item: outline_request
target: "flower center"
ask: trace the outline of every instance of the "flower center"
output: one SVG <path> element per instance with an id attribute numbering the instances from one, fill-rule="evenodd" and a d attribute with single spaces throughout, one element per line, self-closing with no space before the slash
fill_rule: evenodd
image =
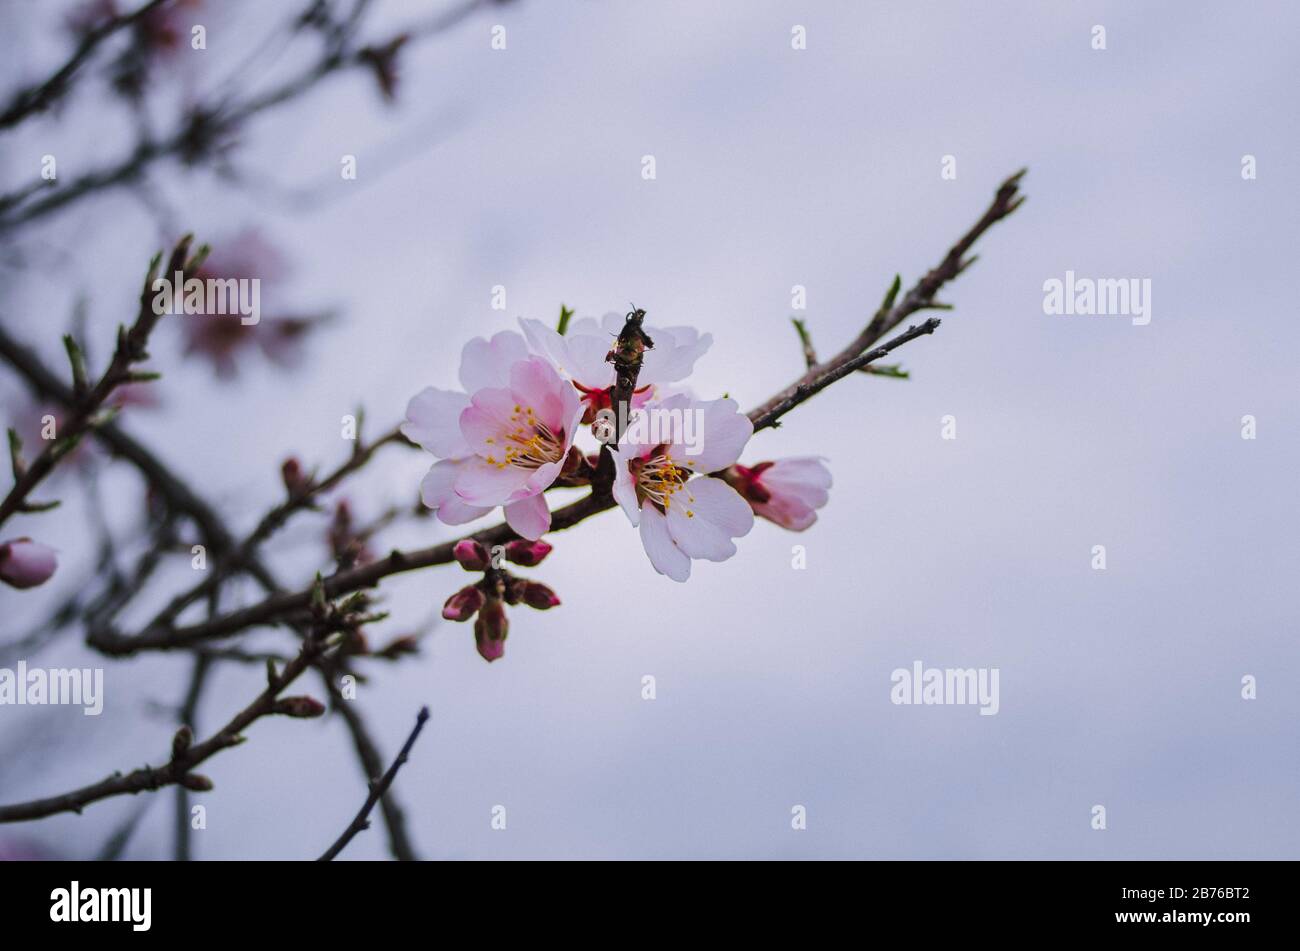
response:
<path id="1" fill-rule="evenodd" d="M 601 409 L 612 409 L 611 387 L 597 388 L 588 387 L 576 381 L 572 381 L 574 387 L 582 394 L 581 400 L 585 407 L 583 416 L 581 421 L 585 424 L 589 424 L 595 420 L 597 414 Z M 634 389 L 634 398 L 646 394 L 651 388 L 651 384 Z"/>
<path id="2" fill-rule="evenodd" d="M 503 455 L 498 457 L 495 452 L 486 456 L 486 461 L 500 469 L 512 466 L 528 469 L 536 469 L 546 464 L 558 462 L 564 457 L 564 446 L 563 433 L 553 433 L 546 423 L 537 418 L 533 408 L 516 405 L 509 421 L 513 426 L 497 436 L 487 438 L 487 444 L 500 447 Z"/>
<path id="3" fill-rule="evenodd" d="M 643 502 L 648 499 L 662 511 L 667 512 L 671 506 L 673 496 L 682 491 L 693 473 L 689 467 L 694 464 L 689 462 L 684 466 L 674 461 L 666 449 L 660 447 L 642 460 L 634 460 L 631 465 L 639 501 Z M 684 495 L 687 505 L 695 500 L 688 489 Z M 695 516 L 693 510 L 686 507 L 685 511 L 688 518 Z"/>

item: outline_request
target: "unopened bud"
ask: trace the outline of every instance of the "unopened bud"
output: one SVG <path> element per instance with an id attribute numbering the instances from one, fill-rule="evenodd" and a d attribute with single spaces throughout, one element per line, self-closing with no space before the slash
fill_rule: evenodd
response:
<path id="1" fill-rule="evenodd" d="M 24 589 L 41 585 L 53 575 L 57 567 L 57 559 L 54 549 L 24 537 L 0 544 L 0 579 L 15 588 Z"/>
<path id="2" fill-rule="evenodd" d="M 503 603 L 494 597 L 485 604 L 475 622 L 475 638 L 478 651 L 483 658 L 490 662 L 504 655 L 504 644 L 508 631 L 508 620 Z"/>
<path id="3" fill-rule="evenodd" d="M 312 697 L 303 695 L 283 698 L 277 701 L 273 708 L 273 713 L 298 718 L 315 718 L 323 715 L 326 709 L 324 704 Z"/>
<path id="4" fill-rule="evenodd" d="M 204 775 L 195 773 L 189 773 L 182 777 L 179 782 L 183 787 L 189 790 L 199 792 L 205 792 L 213 789 L 214 785 L 211 779 Z"/>
<path id="5" fill-rule="evenodd" d="M 289 457 L 282 465 L 281 473 L 284 486 L 291 497 L 295 497 L 306 493 L 310 485 L 310 481 L 303 472 L 300 462 L 296 457 Z"/>
<path id="6" fill-rule="evenodd" d="M 457 542 L 453 549 L 453 555 L 457 562 L 468 571 L 484 571 L 489 565 L 489 554 L 482 544 L 471 538 L 466 538 Z"/>
<path id="7" fill-rule="evenodd" d="M 483 606 L 485 598 L 482 592 L 477 587 L 470 585 L 458 591 L 449 598 L 445 604 L 442 613 L 443 618 L 453 621 L 467 621 Z"/>
<path id="8" fill-rule="evenodd" d="M 179 758 L 191 745 L 193 741 L 193 733 L 191 728 L 187 725 L 183 725 L 176 733 L 173 738 L 172 745 L 172 755 L 173 759 Z"/>
<path id="9" fill-rule="evenodd" d="M 505 545 L 505 558 L 515 564 L 527 567 L 532 567 L 537 565 L 553 550 L 553 546 L 542 540 L 532 541 L 520 539 L 509 542 Z"/>
<path id="10" fill-rule="evenodd" d="M 561 603 L 554 591 L 544 584 L 532 581 L 521 581 L 518 587 L 517 595 L 522 602 L 531 607 L 540 610 L 544 610 L 557 606 Z"/>

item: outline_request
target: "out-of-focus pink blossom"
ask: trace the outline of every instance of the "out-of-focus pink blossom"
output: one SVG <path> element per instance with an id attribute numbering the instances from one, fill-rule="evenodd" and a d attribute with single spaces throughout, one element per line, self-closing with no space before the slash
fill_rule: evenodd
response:
<path id="1" fill-rule="evenodd" d="M 598 322 L 593 318 L 580 318 L 570 323 L 564 336 L 536 319 L 521 319 L 520 324 L 529 344 L 535 352 L 549 357 L 561 374 L 569 377 L 582 396 L 585 411 L 583 421 L 590 424 L 599 410 L 611 408 L 609 390 L 615 381 L 615 367 L 605 359 L 624 325 L 625 317 L 609 312 Z M 653 341 L 653 347 L 645 351 L 632 403 L 633 409 L 644 405 L 655 396 L 655 386 L 682 381 L 693 371 L 695 363 L 710 347 L 713 337 L 686 326 L 660 328 L 646 326 L 645 331 Z"/>
<path id="2" fill-rule="evenodd" d="M 195 17 L 202 6 L 202 0 L 170 0 L 148 12 L 137 21 L 136 32 L 141 44 L 148 53 L 163 57 L 170 57 L 176 54 L 185 44 L 196 21 Z"/>
<path id="3" fill-rule="evenodd" d="M 56 854 L 43 846 L 27 839 L 17 838 L 0 838 L 0 862 L 37 861 L 49 861 L 59 858 Z"/>
<path id="4" fill-rule="evenodd" d="M 57 566 L 56 551 L 48 546 L 33 541 L 26 536 L 0 544 L 0 580 L 13 587 L 23 589 L 35 587 L 44 583 L 55 573 Z"/>
<path id="5" fill-rule="evenodd" d="M 700 474 L 722 470 L 735 462 L 754 430 L 751 421 L 739 411 L 734 400 L 697 401 L 680 394 L 648 408 L 642 412 L 695 413 L 702 424 L 696 454 L 682 438 L 652 445 L 632 442 L 635 427 L 629 429 L 614 452 L 615 468 L 614 497 L 639 531 L 642 544 L 655 570 L 680 583 L 689 579 L 692 558 L 723 562 L 737 552 L 733 539 L 749 533 L 755 516 L 743 498 L 723 480 Z"/>
<path id="6" fill-rule="evenodd" d="M 439 458 L 421 483 L 421 497 L 445 524 L 458 526 L 502 505 L 509 526 L 523 538 L 536 540 L 550 527 L 550 513 L 543 493 L 559 477 L 575 435 L 583 409 L 575 389 L 543 358 L 529 355 L 523 338 L 512 332 L 500 332 L 489 340 L 478 338 L 467 343 L 462 353 L 460 376 L 463 393 L 428 387 L 410 400 L 402 433 Z"/>
<path id="7" fill-rule="evenodd" d="M 219 380 L 231 380 L 237 375 L 239 358 L 245 353 L 259 348 L 267 359 L 280 366 L 290 367 L 300 361 L 303 339 L 319 322 L 319 317 L 259 315 L 256 323 L 245 323 L 240 314 L 200 313 L 179 315 L 177 319 L 183 321 L 184 354 L 209 360 Z M 255 230 L 246 230 L 227 240 L 215 244 L 211 253 L 193 276 L 202 281 L 259 281 L 263 290 L 281 280 L 287 271 L 283 256 Z"/>
<path id="8" fill-rule="evenodd" d="M 832 475 L 821 457 L 807 456 L 762 462 L 752 467 L 733 465 L 723 476 L 750 504 L 756 514 L 792 531 L 804 531 L 817 520 L 816 510 L 827 504 Z"/>

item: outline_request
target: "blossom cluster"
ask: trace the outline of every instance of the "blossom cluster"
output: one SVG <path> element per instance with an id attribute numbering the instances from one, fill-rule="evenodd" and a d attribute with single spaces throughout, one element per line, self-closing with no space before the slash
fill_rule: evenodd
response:
<path id="1" fill-rule="evenodd" d="M 561 333 L 536 320 L 521 319 L 520 332 L 508 331 L 466 342 L 461 356 L 458 391 L 428 386 L 409 401 L 402 433 L 437 458 L 420 485 L 421 498 L 441 522 L 457 527 L 501 508 L 509 528 L 522 539 L 536 541 L 552 527 L 546 490 L 597 470 L 603 442 L 613 464 L 612 495 L 634 528 L 654 570 L 678 582 L 688 580 L 695 560 L 724 561 L 736 553 L 735 539 L 748 535 L 756 515 L 793 531 L 808 529 L 827 500 L 832 476 L 820 457 L 802 457 L 740 465 L 754 426 L 732 398 L 700 399 L 684 385 L 713 339 L 687 326 L 645 327 L 646 348 L 637 368 L 629 404 L 635 425 L 617 427 L 615 441 L 601 427 L 615 412 L 616 354 L 610 347 L 625 323 L 617 314 L 607 314 L 600 323 L 589 317 L 574 321 Z M 453 610 L 447 617 L 466 620 L 471 614 Z M 595 443 L 587 450 L 578 441 L 589 434 Z M 662 418 L 677 425 L 654 425 Z"/>

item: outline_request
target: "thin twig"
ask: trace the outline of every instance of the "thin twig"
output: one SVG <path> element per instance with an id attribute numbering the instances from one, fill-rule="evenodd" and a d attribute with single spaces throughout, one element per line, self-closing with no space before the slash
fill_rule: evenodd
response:
<path id="1" fill-rule="evenodd" d="M 995 223 L 1015 211 L 1025 200 L 1018 192 L 1019 182 L 1028 170 L 1022 169 L 1002 183 L 989 207 L 977 222 L 949 250 L 942 261 L 919 280 L 900 301 L 895 302 L 899 281 L 895 280 L 881 307 L 864 329 L 844 350 L 827 360 L 808 369 L 802 378 L 748 413 L 757 430 L 770 426 L 777 418 L 771 414 L 775 406 L 786 405 L 779 416 L 820 389 L 808 389 L 828 373 L 862 356 L 870 347 L 914 313 L 928 309 L 947 310 L 949 306 L 935 300 L 935 295 L 946 283 L 959 275 L 977 259 L 965 256 L 975 242 Z M 807 393 L 802 398 L 794 399 L 800 391 Z"/>
<path id="2" fill-rule="evenodd" d="M 369 828 L 369 814 L 391 786 L 399 770 L 407 761 L 412 748 L 429 717 L 428 707 L 422 707 L 417 716 L 416 723 L 398 755 L 385 774 L 379 779 L 371 782 L 369 794 L 363 806 L 343 833 L 320 857 L 317 861 L 332 861 L 357 834 Z"/>

